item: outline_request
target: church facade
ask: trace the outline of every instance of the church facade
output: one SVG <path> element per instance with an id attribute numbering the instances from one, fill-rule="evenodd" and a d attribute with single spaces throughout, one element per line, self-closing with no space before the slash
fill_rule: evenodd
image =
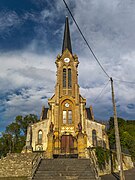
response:
<path id="1" fill-rule="evenodd" d="M 52 158 L 56 156 L 63 155 L 75 155 L 81 158 L 86 158 L 86 150 L 88 147 L 99 146 L 103 146 L 109 148 L 108 142 L 108 138 L 105 129 L 106 129 L 105 125 L 95 121 L 93 112 L 92 107 L 86 108 L 86 98 L 82 97 L 79 90 L 78 77 L 78 67 L 79 63 L 77 55 L 72 54 L 72 50 L 68 18 L 66 17 L 64 34 L 62 50 L 62 54 L 57 56 L 55 63 L 57 68 L 56 76 L 56 80 L 55 93 L 48 101 L 49 109 L 43 106 L 41 116 L 40 121 L 29 126 L 27 132 L 26 146 L 24 147 L 23 152 L 44 151 L 47 158 Z"/>

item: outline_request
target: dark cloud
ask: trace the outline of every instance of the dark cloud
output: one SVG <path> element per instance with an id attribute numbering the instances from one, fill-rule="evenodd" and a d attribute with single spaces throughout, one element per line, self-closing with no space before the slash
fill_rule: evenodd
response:
<path id="1" fill-rule="evenodd" d="M 133 104 L 129 104 L 126 106 L 130 109 L 134 109 L 135 107 L 135 105 Z"/>
<path id="2" fill-rule="evenodd" d="M 56 77 L 56 73 L 55 60 L 58 53 L 61 53 L 65 15 L 69 15 L 62 1 L 36 0 L 21 0 L 17 1 L 13 0 L 8 1 L 0 0 L 0 7 L 0 79 L 0 124 L 1 130 L 15 118 L 17 114 L 25 115 L 30 113 L 34 113 L 40 115 L 41 108 L 43 104 L 47 105 L 47 98 L 53 96 Z M 135 26 L 135 2 L 130 0 L 118 0 L 108 1 L 104 0 L 100 2 L 97 0 L 88 0 L 84 1 L 80 0 L 74 2 L 70 0 L 67 2 L 71 9 L 81 29 L 89 43 L 107 72 L 111 76 L 115 79 L 120 79 L 135 82 L 135 78 L 134 74 L 135 64 L 134 60 L 135 58 L 135 36 L 134 32 Z M 110 83 L 99 97 L 98 96 L 104 87 L 108 80 L 108 79 L 102 70 L 95 61 L 78 31 L 70 16 L 69 17 L 73 52 L 77 54 L 80 62 L 79 69 L 79 78 L 80 92 L 87 100 L 87 107 L 92 103 L 96 119 L 109 119 L 109 117 L 113 116 Z M 128 119 L 134 119 L 135 115 L 134 108 L 135 96 L 133 83 L 128 84 L 117 81 L 114 80 L 114 84 L 117 112 L 118 116 Z"/>

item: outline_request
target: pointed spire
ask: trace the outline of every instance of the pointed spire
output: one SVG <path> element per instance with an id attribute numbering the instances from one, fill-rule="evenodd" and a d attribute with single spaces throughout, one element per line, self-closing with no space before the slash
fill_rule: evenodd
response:
<path id="1" fill-rule="evenodd" d="M 70 33 L 69 26 L 68 17 L 66 16 L 65 26 L 64 35 L 63 41 L 62 54 L 63 52 L 66 48 L 71 52 L 72 55 L 72 49 L 70 37 Z"/>

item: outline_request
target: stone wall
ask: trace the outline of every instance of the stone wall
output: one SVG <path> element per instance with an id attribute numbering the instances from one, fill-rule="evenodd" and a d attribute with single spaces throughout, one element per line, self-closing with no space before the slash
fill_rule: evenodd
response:
<path id="1" fill-rule="evenodd" d="M 27 177 L 0 177 L 0 180 L 29 180 L 29 178 Z"/>
<path id="2" fill-rule="evenodd" d="M 105 128 L 106 128 L 105 125 L 92 120 L 88 120 L 87 118 L 86 122 L 86 126 L 87 142 L 87 147 L 91 147 L 93 146 L 92 139 L 92 130 L 96 130 L 97 141 L 97 145 L 100 146 L 102 146 L 102 142 L 104 142 L 106 146 L 107 149 L 109 149 L 108 136 L 106 135 Z"/>
<path id="3" fill-rule="evenodd" d="M 23 177 L 24 180 L 24 177 L 30 177 L 32 172 L 32 162 L 36 155 L 37 154 L 31 153 L 26 154 L 16 153 L 9 153 L 5 158 L 4 156 L 1 160 L 0 158 L 0 178 L 5 177 Z"/>
<path id="4" fill-rule="evenodd" d="M 134 166 L 131 156 L 131 155 L 123 153 L 122 153 L 123 167 L 124 170 L 127 170 L 133 168 Z M 117 171 L 118 167 L 117 156 L 115 151 L 112 151 L 112 157 L 113 169 L 111 170 L 116 171 Z"/>
<path id="5" fill-rule="evenodd" d="M 32 145 L 33 151 L 38 151 L 39 149 L 40 146 L 42 150 L 45 151 L 47 147 L 47 141 L 48 143 L 47 139 L 47 135 L 49 130 L 49 120 L 47 119 L 45 120 L 39 121 L 39 122 L 32 125 Z M 42 137 L 42 142 L 40 145 L 38 142 L 38 134 L 39 130 L 41 130 L 43 134 Z"/>
<path id="6" fill-rule="evenodd" d="M 113 151 L 110 157 L 108 162 L 105 163 L 105 168 L 103 165 L 102 169 L 98 167 L 100 166 L 98 165 L 97 161 L 97 158 L 95 153 L 95 149 L 87 149 L 86 154 L 87 154 L 86 158 L 90 158 L 91 161 L 94 166 L 94 168 L 95 166 L 97 170 L 100 177 L 101 176 L 107 174 L 111 174 L 113 172 L 117 172 L 118 170 L 118 164 L 117 160 L 116 153 L 117 152 Z M 124 170 L 128 170 L 133 168 L 134 166 L 131 156 L 128 154 L 126 154 L 122 153 L 123 167 Z"/>
<path id="7" fill-rule="evenodd" d="M 112 151 L 112 161 L 110 158 L 109 163 L 106 163 L 106 165 L 105 169 L 101 170 L 99 168 L 99 175 L 110 174 L 112 172 L 118 172 L 118 163 L 116 155 L 116 154 L 115 150 L 113 153 Z M 126 154 L 122 153 L 123 166 L 123 170 L 124 170 L 132 169 L 134 167 L 132 159 L 130 155 L 128 154 Z"/>

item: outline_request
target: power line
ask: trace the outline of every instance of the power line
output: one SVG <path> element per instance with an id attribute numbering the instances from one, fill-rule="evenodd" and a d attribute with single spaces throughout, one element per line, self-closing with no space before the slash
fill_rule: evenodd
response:
<path id="1" fill-rule="evenodd" d="M 98 95 L 94 100 L 93 102 L 94 104 L 101 95 L 106 88 L 110 81 L 110 79 L 109 79 L 101 91 Z"/>
<path id="2" fill-rule="evenodd" d="M 74 17 L 66 2 L 65 0 L 63 0 L 63 1 L 71 16 L 79 31 L 84 40 L 92 54 L 95 59 L 103 71 L 106 75 L 106 76 L 110 78 L 110 77 L 101 64 L 94 52 L 90 46 L 88 42 L 82 32 Z"/>
<path id="3" fill-rule="evenodd" d="M 110 77 L 108 73 L 107 73 L 102 65 L 99 60 L 90 46 L 88 42 L 82 32 L 79 26 L 72 13 L 65 0 L 63 0 L 64 3 L 72 18 L 80 33 L 85 42 L 93 56 L 103 71 L 106 75 L 108 78 L 109 76 L 109 81 L 110 79 Z M 134 85 L 135 83 L 135 82 L 131 82 L 118 79 L 112 79 L 115 81 L 119 81 L 125 83 L 129 83 Z"/>
<path id="4" fill-rule="evenodd" d="M 129 83 L 135 85 L 135 82 L 133 82 L 122 80 L 118 79 L 114 79 L 112 80 L 117 81 L 125 83 Z"/>

